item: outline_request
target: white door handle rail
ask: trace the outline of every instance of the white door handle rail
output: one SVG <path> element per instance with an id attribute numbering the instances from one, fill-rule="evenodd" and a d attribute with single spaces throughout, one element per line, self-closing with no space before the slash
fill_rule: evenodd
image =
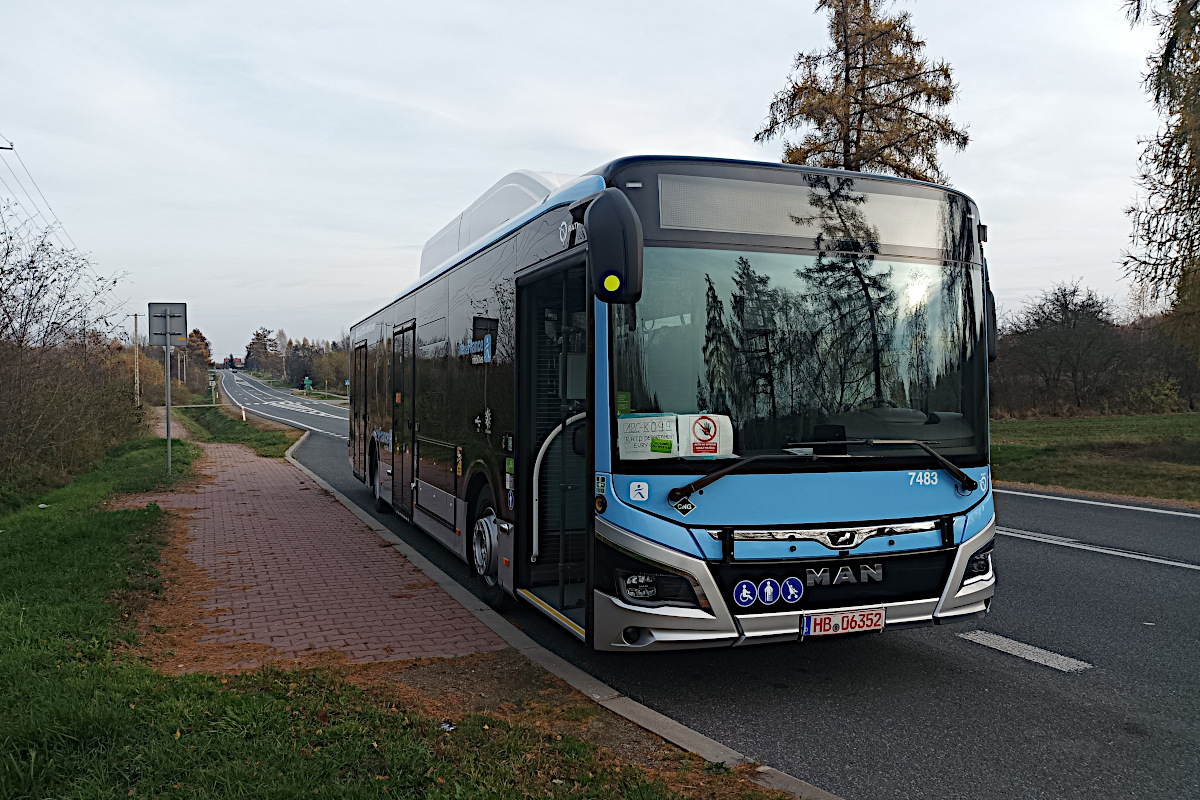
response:
<path id="1" fill-rule="evenodd" d="M 540 473 L 543 460 L 552 442 L 566 427 L 586 418 L 587 413 L 580 413 L 570 417 L 550 431 L 540 448 L 535 459 L 533 475 L 533 528 L 531 562 L 536 562 L 540 553 L 540 530 L 539 499 Z"/>

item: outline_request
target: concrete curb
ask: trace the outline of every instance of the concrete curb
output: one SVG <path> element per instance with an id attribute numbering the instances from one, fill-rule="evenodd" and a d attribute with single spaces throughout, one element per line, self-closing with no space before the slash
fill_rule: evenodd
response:
<path id="1" fill-rule="evenodd" d="M 731 766 L 752 763 L 752 759 L 626 696 L 538 644 L 417 551 L 410 547 L 368 513 L 294 458 L 293 452 L 308 439 L 312 431 L 307 431 L 286 451 L 285 458 L 334 497 L 369 528 L 390 544 L 508 644 L 551 673 L 607 709 L 685 750 L 711 762 L 722 762 Z M 749 779 L 764 787 L 779 790 L 802 800 L 842 800 L 839 797 L 799 779 L 768 766 L 758 766 Z"/>

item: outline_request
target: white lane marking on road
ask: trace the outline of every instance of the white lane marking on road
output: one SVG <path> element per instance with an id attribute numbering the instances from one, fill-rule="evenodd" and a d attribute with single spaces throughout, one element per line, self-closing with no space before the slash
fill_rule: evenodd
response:
<path id="1" fill-rule="evenodd" d="M 1126 505 L 1085 499 L 1064 497 L 1011 490 L 993 489 L 995 493 L 1061 501 L 1130 510 L 1200 519 L 1200 513 L 1194 513 L 1130 505 Z"/>
<path id="2" fill-rule="evenodd" d="M 1089 544 L 1072 539 L 1034 532 L 998 527 L 997 532 L 1002 535 L 1093 552 L 1187 569 L 1200 571 L 1200 565 L 1166 559 L 1141 553 Z"/>
<path id="3" fill-rule="evenodd" d="M 960 638 L 1067 673 L 1081 672 L 1092 667 L 1091 664 L 995 634 L 980 630 L 957 634 Z"/>
<path id="4" fill-rule="evenodd" d="M 260 410 L 251 408 L 237 400 L 233 393 L 226 391 L 230 398 L 240 407 L 256 415 L 284 423 L 296 427 L 330 436 L 345 441 L 349 441 L 349 437 L 336 433 L 318 428 L 296 421 L 272 415 Z"/>
<path id="5" fill-rule="evenodd" d="M 338 415 L 327 413 L 321 410 L 305 406 L 304 404 L 288 400 L 270 400 L 265 403 L 285 410 L 309 414 L 316 416 L 341 420 L 345 418 Z"/>
<path id="6" fill-rule="evenodd" d="M 308 425 L 299 421 L 276 416 L 269 414 L 261 410 L 245 406 L 246 410 L 255 415 L 264 417 L 296 427 L 330 436 L 347 441 L 350 437 Z"/>

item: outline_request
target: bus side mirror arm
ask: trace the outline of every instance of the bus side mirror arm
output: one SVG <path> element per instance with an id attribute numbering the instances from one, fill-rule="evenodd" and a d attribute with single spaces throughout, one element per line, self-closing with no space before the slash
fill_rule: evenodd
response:
<path id="1" fill-rule="evenodd" d="M 588 247 L 588 278 L 595 296 L 606 303 L 635 304 L 641 295 L 643 266 L 643 232 L 637 213 L 629 199 L 618 189 L 610 187 L 572 204 L 569 209 L 574 221 L 582 223 Z"/>

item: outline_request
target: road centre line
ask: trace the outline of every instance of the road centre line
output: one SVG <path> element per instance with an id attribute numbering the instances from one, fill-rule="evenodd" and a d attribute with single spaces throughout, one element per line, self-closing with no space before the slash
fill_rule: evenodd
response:
<path id="1" fill-rule="evenodd" d="M 1042 494 L 995 488 L 993 491 L 998 494 L 1006 494 L 1027 497 L 1101 506 L 1106 507 L 1178 516 L 1200 519 L 1200 513 L 1185 512 L 1139 506 L 1119 504 L 1099 501 Z"/>
<path id="2" fill-rule="evenodd" d="M 1200 571 L 1200 565 L 1166 559 L 1139 553 L 1089 544 L 1072 539 L 1033 532 L 1007 528 L 997 527 L 997 534 L 1065 547 L 1149 562 L 1192 570 Z"/>
<path id="3" fill-rule="evenodd" d="M 1067 673 L 1081 672 L 1092 667 L 1091 664 L 989 632 L 980 630 L 956 634 L 960 638 Z"/>

